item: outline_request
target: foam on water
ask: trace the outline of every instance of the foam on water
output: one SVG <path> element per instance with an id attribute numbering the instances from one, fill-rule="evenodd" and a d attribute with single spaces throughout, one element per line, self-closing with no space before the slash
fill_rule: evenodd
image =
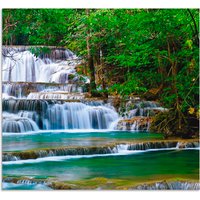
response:
<path id="1" fill-rule="evenodd" d="M 95 106 L 79 102 L 67 102 L 63 103 L 56 101 L 51 101 L 51 102 L 44 100 L 25 100 L 19 99 L 21 100 L 3 100 L 3 116 L 8 116 L 8 111 L 13 116 L 12 120 L 25 116 L 29 118 L 35 122 L 41 130 L 52 130 L 50 129 L 56 130 L 60 129 L 61 130 L 78 129 L 82 130 L 83 129 L 110 129 L 110 127 L 114 121 L 118 120 L 118 114 L 113 107 L 100 104 Z M 11 126 L 8 131 L 5 131 L 8 129 L 3 129 L 3 132 L 16 132 Z"/>
<path id="2" fill-rule="evenodd" d="M 52 190 L 51 188 L 44 184 L 30 184 L 22 183 L 18 184 L 14 183 L 2 182 L 2 189 L 5 190 Z"/>
<path id="3" fill-rule="evenodd" d="M 40 158 L 34 159 L 23 160 L 9 161 L 5 161 L 1 163 L 4 165 L 9 165 L 22 164 L 33 163 L 50 162 L 61 162 L 65 160 L 72 159 L 90 158 L 99 157 L 117 156 L 128 155 L 143 153 L 145 153 L 155 151 L 162 151 L 177 150 L 177 148 L 162 148 L 156 149 L 138 150 L 127 150 L 128 145 L 122 145 L 117 147 L 116 153 L 101 154 L 85 155 L 76 155 L 58 156 L 52 156 Z M 186 150 L 200 150 L 200 149 L 198 146 L 197 148 L 193 148 L 181 149 L 182 150 L 181 151 Z M 180 151 L 180 149 L 178 149 L 179 151 Z"/>

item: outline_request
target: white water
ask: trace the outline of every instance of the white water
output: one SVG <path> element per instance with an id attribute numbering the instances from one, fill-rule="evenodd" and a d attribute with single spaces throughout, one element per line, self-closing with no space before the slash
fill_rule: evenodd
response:
<path id="1" fill-rule="evenodd" d="M 45 157 L 41 158 L 24 160 L 8 161 L 3 161 L 2 164 L 5 165 L 25 164 L 29 163 L 33 163 L 50 162 L 60 162 L 71 159 L 91 158 L 98 157 L 104 157 L 115 156 L 130 155 L 134 154 L 145 153 L 155 151 L 162 151 L 177 150 L 177 149 L 176 147 L 174 148 L 164 148 L 156 149 L 138 150 L 127 150 L 123 148 L 121 150 L 120 147 L 116 153 L 101 154 L 85 155 L 76 155 L 58 156 L 53 156 Z M 200 149 L 199 147 L 197 148 L 193 148 L 181 149 L 181 152 L 182 151 L 187 150 L 198 150 Z M 180 149 L 179 148 L 178 150 L 180 151 Z"/>
<path id="2" fill-rule="evenodd" d="M 20 117 L 14 114 L 7 113 L 3 115 L 2 130 L 4 132 L 23 132 L 34 131 L 38 131 L 39 129 L 37 125 L 32 119 L 28 118 L 28 114 L 27 117 Z"/>
<path id="3" fill-rule="evenodd" d="M 136 102 L 128 101 L 125 106 L 126 110 L 124 113 L 122 110 L 123 116 L 119 121 L 114 128 L 117 129 L 121 130 L 144 131 L 149 131 L 150 125 L 150 118 L 159 112 L 163 112 L 167 110 L 167 109 L 160 106 L 159 103 L 151 101 L 140 101 Z"/>
<path id="4" fill-rule="evenodd" d="M 61 105 L 57 104 L 56 104 L 47 110 L 47 123 L 46 125 L 47 129 L 60 129 L 58 128 L 65 129 L 92 129 L 90 128 L 99 129 L 109 129 L 110 124 L 117 119 L 118 119 L 118 114 L 113 110 L 104 106 L 91 106 L 83 104 L 83 103 L 74 102 L 72 103 L 65 103 Z"/>
<path id="5" fill-rule="evenodd" d="M 37 83 L 33 83 L 27 82 L 19 83 L 11 82 L 13 83 L 8 82 L 4 82 L 3 84 L 2 82 L 2 98 L 4 99 L 15 98 L 19 98 L 19 99 L 23 98 L 25 99 L 28 95 L 28 99 L 43 99 L 47 98 L 52 99 L 61 99 L 58 95 L 67 94 L 73 93 L 73 94 L 77 93 L 77 96 L 83 96 L 84 89 L 83 88 L 84 85 L 80 85 L 75 83 L 73 84 L 59 84 Z M 64 95 L 62 98 L 65 99 Z"/>
<path id="6" fill-rule="evenodd" d="M 27 184 L 26 182 L 22 183 L 18 183 L 16 184 L 14 183 L 2 182 L 2 189 L 5 190 L 18 190 L 16 189 L 25 190 L 33 189 L 36 190 L 52 190 L 51 188 L 44 184 L 40 184 L 34 183 L 36 184 L 32 183 L 34 184 Z"/>
<path id="7" fill-rule="evenodd" d="M 69 102 L 61 104 L 48 104 L 48 102 L 30 102 L 24 100 L 16 103 L 15 101 L 9 101 L 8 107 L 10 111 L 14 112 L 16 114 L 12 114 L 7 112 L 3 112 L 4 119 L 3 122 L 3 132 L 18 132 L 37 131 L 39 126 L 43 130 L 50 130 L 54 129 L 58 130 L 58 129 L 62 130 L 77 129 L 81 130 L 82 129 L 110 129 L 110 126 L 118 119 L 118 115 L 114 108 L 101 105 L 97 106 L 92 106 L 77 102 Z M 12 124 L 18 124 L 22 122 L 23 119 L 24 124 L 29 122 L 33 123 L 38 127 L 34 126 L 34 129 L 21 129 L 17 128 Z M 37 113 L 38 109 L 42 111 L 41 113 Z M 38 108 L 38 103 L 40 103 L 39 106 Z"/>
<path id="8" fill-rule="evenodd" d="M 3 132 L 8 132 L 12 133 L 19 132 L 30 132 L 39 130 L 45 130 L 58 129 L 62 130 L 75 129 L 109 129 L 112 123 L 118 119 L 118 115 L 114 109 L 102 105 L 94 106 L 76 102 L 68 103 L 61 102 L 63 103 L 41 101 L 38 99 L 45 99 L 78 100 L 82 100 L 84 97 L 82 93 L 83 89 L 75 83 L 81 79 L 84 83 L 89 83 L 89 79 L 76 73 L 75 65 L 79 63 L 72 60 L 77 57 L 68 50 L 63 51 L 55 50 L 52 55 L 53 59 L 43 56 L 37 57 L 25 48 L 12 48 L 14 49 L 5 48 L 4 51 L 5 56 L 3 58 L 3 81 L 5 81 L 3 89 L 3 98 L 8 100 L 7 105 L 3 106 L 3 114 L 4 118 L 3 125 Z M 46 86 L 41 84 L 44 83 L 57 83 L 64 85 L 62 90 L 62 86 Z M 75 84 L 68 84 L 69 80 Z M 13 100 L 18 97 L 21 100 Z M 28 90 L 30 94 L 26 94 Z M 7 115 L 8 111 L 11 115 Z M 77 93 L 70 93 L 73 91 Z M 18 82 L 15 85 L 14 82 Z"/>
<path id="9" fill-rule="evenodd" d="M 80 100 L 84 99 L 84 95 L 79 93 L 68 93 L 61 91 L 58 91 L 54 92 L 44 92 L 34 93 L 30 93 L 27 97 L 27 99 L 55 99 L 72 100 Z"/>
<path id="10" fill-rule="evenodd" d="M 31 135 L 38 134 L 43 134 L 47 133 L 52 132 L 52 134 L 60 134 L 61 132 L 64 133 L 68 134 L 69 133 L 75 133 L 73 134 L 80 133 L 100 133 L 113 131 L 112 127 L 108 129 L 69 129 L 65 130 L 57 129 L 44 130 L 32 131 L 20 133 L 20 135 Z M 2 135 L 8 137 L 6 136 L 10 136 L 19 135 L 18 133 L 12 132 L 3 132 Z M 120 131 L 118 130 L 113 130 L 116 132 Z"/>
<path id="11" fill-rule="evenodd" d="M 77 64 L 70 61 L 55 61 L 44 59 L 37 58 L 36 56 L 29 51 L 25 51 L 19 52 L 14 49 L 13 50 L 12 52 L 11 50 L 7 56 L 8 57 L 4 57 L 3 62 L 3 73 L 2 79 L 3 81 L 22 82 L 45 82 L 50 83 L 48 82 L 61 83 L 66 83 L 68 82 L 68 78 L 69 74 L 76 75 L 75 64 Z M 71 58 L 75 58 L 74 54 Z M 13 56 L 8 56 L 11 55 Z"/>

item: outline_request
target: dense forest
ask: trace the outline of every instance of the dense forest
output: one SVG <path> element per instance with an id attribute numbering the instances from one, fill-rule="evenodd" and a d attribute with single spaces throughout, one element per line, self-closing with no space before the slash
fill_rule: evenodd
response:
<path id="1" fill-rule="evenodd" d="M 169 112 L 160 113 L 156 116 L 152 125 L 151 129 L 158 132 L 164 132 L 167 136 L 172 134 L 176 136 L 191 137 L 198 134 L 199 106 L 199 10 L 195 9 L 15 9 L 3 9 L 3 45 L 26 45 L 66 47 L 74 52 L 82 59 L 82 63 L 77 67 L 79 73 L 90 76 L 90 93 L 91 97 L 101 97 L 106 98 L 110 95 L 115 95 L 123 99 L 129 98 L 131 96 L 139 96 L 148 100 L 153 100 L 161 102 L 163 106 L 169 109 Z M 43 51 L 49 51 L 44 46 Z"/>

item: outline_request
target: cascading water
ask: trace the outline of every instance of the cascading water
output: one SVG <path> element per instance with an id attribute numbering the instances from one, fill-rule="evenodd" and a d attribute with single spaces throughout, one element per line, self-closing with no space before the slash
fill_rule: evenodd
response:
<path id="1" fill-rule="evenodd" d="M 38 131 L 39 129 L 37 125 L 32 119 L 25 117 L 19 117 L 13 114 L 5 114 L 4 112 L 2 127 L 3 127 L 2 130 L 4 132 L 23 132 L 34 131 Z"/>
<path id="2" fill-rule="evenodd" d="M 82 100 L 84 97 L 83 92 L 85 92 L 85 84 L 89 83 L 89 79 L 76 73 L 76 64 L 78 64 L 77 57 L 70 51 L 66 49 L 51 49 L 49 53 L 42 53 L 37 57 L 32 53 L 28 47 L 3 47 L 3 112 L 4 117 L 3 126 L 3 132 L 21 132 L 34 131 L 39 129 L 43 130 L 56 129 L 108 129 L 113 122 L 118 119 L 118 115 L 113 108 L 107 107 L 103 104 L 94 106 L 79 102 L 65 102 L 65 100 Z M 45 101 L 46 99 L 50 101 Z"/>
<path id="3" fill-rule="evenodd" d="M 5 119 L 5 123 L 3 123 L 3 132 L 23 132 L 23 129 L 17 129 L 13 125 L 14 121 L 21 122 L 20 118 L 30 120 L 36 124 L 39 128 L 43 130 L 56 129 L 108 129 L 112 123 L 118 119 L 118 115 L 113 108 L 105 106 L 101 104 L 96 106 L 87 105 L 83 103 L 77 102 L 60 102 L 56 101 L 34 100 L 26 100 L 20 99 L 16 100 L 10 99 L 12 100 L 3 100 L 3 107 L 4 115 L 9 112 L 14 114 L 9 115 L 9 120 Z"/>
<path id="4" fill-rule="evenodd" d="M 55 91 L 57 92 L 46 92 L 34 93 L 30 93 L 27 97 L 27 99 L 57 99 L 74 100 L 79 100 L 84 99 L 84 95 L 80 93 L 81 94 L 75 93 L 71 93 L 59 91 Z"/>
<path id="5" fill-rule="evenodd" d="M 150 118 L 159 112 L 163 112 L 167 110 L 167 109 L 160 106 L 159 103 L 155 102 L 147 101 L 140 101 L 136 100 L 138 101 L 132 102 L 130 101 L 126 103 L 125 108 L 125 112 L 122 112 L 123 113 L 123 117 L 117 124 L 115 128 L 119 130 L 133 130 L 137 131 L 141 130 L 144 131 L 148 131 L 150 126 L 151 121 L 153 120 Z M 120 114 L 121 112 L 121 110 L 119 110 Z"/>
<path id="6" fill-rule="evenodd" d="M 3 81 L 22 82 L 50 82 L 63 83 L 68 82 L 68 76 L 71 74 L 75 74 L 74 63 L 72 63 L 72 60 L 68 61 L 64 61 L 62 56 L 57 56 L 60 60 L 56 60 L 54 61 L 48 58 L 42 58 L 37 57 L 33 54 L 27 49 L 21 48 L 8 48 L 4 47 L 3 52 Z M 65 55 L 64 59 L 73 59 L 77 57 L 68 50 L 64 50 Z M 63 52 L 57 52 L 58 55 L 63 54 Z"/>
<path id="7" fill-rule="evenodd" d="M 48 129 L 90 129 L 108 129 L 110 124 L 115 120 L 119 117 L 118 116 L 117 113 L 109 108 L 107 108 L 104 106 L 89 106 L 82 103 L 80 103 L 74 102 L 76 103 L 65 103 L 61 105 L 57 104 L 56 104 L 47 110 L 47 118 L 48 126 L 47 124 Z"/>
<path id="8" fill-rule="evenodd" d="M 30 93 L 31 97 L 39 98 L 43 98 L 40 93 L 42 92 L 49 93 L 53 91 L 75 92 L 80 93 L 87 91 L 85 85 L 90 82 L 86 76 L 80 75 L 76 72 L 76 65 L 79 64 L 79 60 L 70 50 L 66 49 L 60 49 L 50 48 L 50 53 L 41 53 L 36 57 L 31 51 L 31 47 L 3 47 L 2 78 L 3 82 L 3 86 L 2 91 L 4 99 L 15 98 L 26 98 Z M 47 94 L 47 96 L 51 98 L 51 94 Z"/>
<path id="9" fill-rule="evenodd" d="M 45 83 L 35 83 L 27 82 L 29 83 L 23 82 L 3 82 L 2 87 L 3 98 L 5 99 L 14 98 L 24 98 L 37 99 L 35 98 L 40 97 L 42 98 L 46 93 L 46 96 L 51 95 L 51 93 L 55 92 L 65 93 L 77 93 L 81 94 L 84 92 L 86 92 L 86 89 L 84 85 L 80 85 L 76 83 L 70 84 L 65 84 L 49 83 L 51 84 Z"/>
<path id="10" fill-rule="evenodd" d="M 132 103 L 129 104 L 131 104 L 132 108 L 132 109 L 129 110 L 126 114 L 129 119 L 133 117 L 140 116 L 148 117 L 154 115 L 156 111 L 162 111 L 166 109 L 162 107 L 158 104 L 160 103 L 149 101 L 139 101 L 141 102 L 137 102 L 132 105 Z M 127 105 L 128 108 L 130 105 Z"/>
<path id="11" fill-rule="evenodd" d="M 29 47 L 3 47 L 3 100 L 3 111 L 14 115 L 5 118 L 3 125 L 3 131 L 8 132 L 12 132 L 35 131 L 37 126 L 40 130 L 59 129 L 107 129 L 109 128 L 121 130 L 149 130 L 150 118 L 156 112 L 164 110 L 157 103 L 144 101 L 129 102 L 125 105 L 127 111 L 124 115 L 124 120 L 120 120 L 113 107 L 109 107 L 102 103 L 94 105 L 84 102 L 84 94 L 87 90 L 86 84 L 90 82 L 87 77 L 79 75 L 76 71 L 76 66 L 79 62 L 74 54 L 70 50 L 64 49 L 59 49 L 51 48 L 49 53 L 41 53 L 36 57 L 31 51 Z M 64 102 L 66 101 L 82 101 L 80 102 Z M 6 117 L 9 115 L 5 113 Z"/>

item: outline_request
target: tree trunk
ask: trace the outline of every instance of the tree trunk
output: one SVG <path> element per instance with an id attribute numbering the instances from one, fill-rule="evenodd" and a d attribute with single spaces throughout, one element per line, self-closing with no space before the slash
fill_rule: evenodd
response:
<path id="1" fill-rule="evenodd" d="M 94 96 L 94 94 L 96 90 L 95 75 L 95 70 L 93 56 L 91 51 L 90 38 L 90 30 L 88 26 L 87 29 L 87 35 L 86 39 L 87 49 L 87 55 L 88 65 L 90 72 L 90 90 L 91 96 Z M 90 14 L 90 10 L 88 9 L 86 9 L 86 14 L 88 18 Z"/>
<path id="2" fill-rule="evenodd" d="M 199 34 L 196 22 L 194 17 L 191 11 L 189 10 L 191 9 L 187 9 L 188 12 L 193 22 L 195 33 L 195 38 L 197 46 L 199 46 Z"/>

